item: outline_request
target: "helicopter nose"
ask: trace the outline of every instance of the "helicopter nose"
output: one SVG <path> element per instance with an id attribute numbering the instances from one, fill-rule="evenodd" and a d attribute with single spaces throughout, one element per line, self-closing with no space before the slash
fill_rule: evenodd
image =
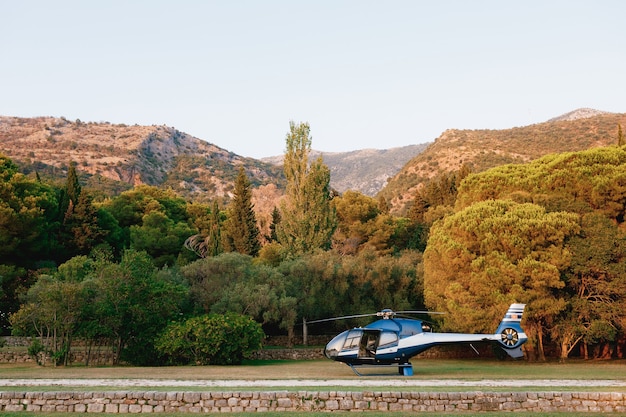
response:
<path id="1" fill-rule="evenodd" d="M 328 347 L 327 346 L 324 350 L 324 354 L 326 358 L 333 360 L 335 360 L 338 355 L 338 353 L 336 350 L 328 349 Z"/>
<path id="2" fill-rule="evenodd" d="M 335 360 L 337 359 L 338 355 L 341 350 L 343 346 L 347 336 L 347 332 L 343 332 L 331 340 L 326 346 L 324 350 L 324 354 L 328 359 Z"/>

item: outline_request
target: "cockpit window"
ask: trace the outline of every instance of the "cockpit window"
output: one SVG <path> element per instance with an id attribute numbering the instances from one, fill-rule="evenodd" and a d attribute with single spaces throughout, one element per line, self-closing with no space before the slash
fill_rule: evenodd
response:
<path id="1" fill-rule="evenodd" d="M 362 334 L 362 330 L 352 329 L 354 330 L 350 330 L 348 334 L 345 342 L 343 348 L 343 350 L 348 350 L 357 349 L 359 346 Z"/>
<path id="2" fill-rule="evenodd" d="M 393 346 L 395 344 L 397 344 L 398 338 L 397 334 L 394 332 L 383 331 L 381 334 L 379 343 L 378 348 L 385 348 Z"/>

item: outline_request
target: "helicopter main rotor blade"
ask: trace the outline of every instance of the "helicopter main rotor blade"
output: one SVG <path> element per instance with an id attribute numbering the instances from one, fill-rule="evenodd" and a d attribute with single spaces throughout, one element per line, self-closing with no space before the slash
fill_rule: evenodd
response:
<path id="1" fill-rule="evenodd" d="M 420 314 L 439 315 L 443 315 L 448 314 L 444 312 L 424 311 L 397 311 L 393 313 L 400 314 Z"/>
<path id="2" fill-rule="evenodd" d="M 345 319 L 359 318 L 362 317 L 374 316 L 377 314 L 375 313 L 368 313 L 370 314 L 365 314 L 353 315 L 337 317 L 324 319 L 315 320 L 305 322 L 308 323 L 306 324 L 323 322 L 340 320 Z"/>

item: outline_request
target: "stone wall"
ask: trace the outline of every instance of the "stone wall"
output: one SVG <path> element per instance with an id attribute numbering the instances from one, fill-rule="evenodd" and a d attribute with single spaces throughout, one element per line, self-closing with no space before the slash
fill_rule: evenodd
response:
<path id="1" fill-rule="evenodd" d="M 112 391 L 108 392 L 0 392 L 0 411 L 63 412 L 86 413 L 132 413 L 231 412 L 302 411 L 382 411 L 427 412 L 502 411 L 531 412 L 587 412 L 591 413 L 616 412 L 626 412 L 626 393 L 574 392 L 442 392 L 375 392 L 309 391 L 289 392 L 285 391 L 255 392 L 198 392 Z"/>

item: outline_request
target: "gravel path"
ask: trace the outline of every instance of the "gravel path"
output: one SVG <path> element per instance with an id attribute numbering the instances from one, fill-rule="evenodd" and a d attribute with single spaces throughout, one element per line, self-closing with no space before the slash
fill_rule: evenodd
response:
<path id="1" fill-rule="evenodd" d="M 372 387 L 469 387 L 626 387 L 626 380 L 561 380 L 557 379 L 543 380 L 492 380 L 488 379 L 478 380 L 463 380 L 447 379 L 443 380 L 425 379 L 408 379 L 384 378 L 382 379 L 353 379 L 349 380 L 335 379 L 275 380 L 186 380 L 164 379 L 0 379 L 0 387 L 66 386 L 71 387 L 221 387 L 314 387 L 319 386 Z"/>

